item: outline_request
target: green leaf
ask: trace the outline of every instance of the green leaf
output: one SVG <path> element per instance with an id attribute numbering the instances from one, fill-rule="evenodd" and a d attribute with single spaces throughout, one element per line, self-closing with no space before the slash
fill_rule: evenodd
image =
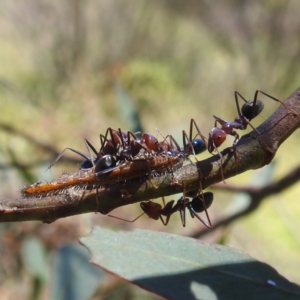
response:
<path id="1" fill-rule="evenodd" d="M 95 227 L 90 235 L 80 239 L 81 243 L 87 247 L 91 253 L 92 257 L 91 261 L 100 267 L 145 289 L 169 299 L 225 299 L 300 299 L 300 287 L 290 282 L 280 275 L 271 267 L 255 260 L 239 250 L 219 245 L 211 245 L 198 240 L 165 233 L 142 230 L 136 230 L 132 232 L 115 232 Z"/>
<path id="2" fill-rule="evenodd" d="M 66 300 L 70 299 L 75 300 L 83 300 L 88 298 L 94 293 L 100 282 L 103 271 L 90 264 L 87 263 L 88 252 L 83 248 L 78 245 L 66 245 L 58 250 L 54 257 L 52 274 L 53 273 L 51 292 L 51 299 L 59 300 L 62 299 Z"/>
<path id="3" fill-rule="evenodd" d="M 46 250 L 42 241 L 38 238 L 31 236 L 23 240 L 21 251 L 22 260 L 28 271 L 35 277 L 45 283 L 48 279 L 48 260 Z"/>

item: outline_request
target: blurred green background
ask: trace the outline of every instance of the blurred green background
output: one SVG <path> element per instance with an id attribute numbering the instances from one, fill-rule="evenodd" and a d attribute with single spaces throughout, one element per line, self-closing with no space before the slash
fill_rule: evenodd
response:
<path id="1" fill-rule="evenodd" d="M 98 148 L 100 135 L 109 127 L 135 131 L 140 125 L 144 131 L 155 133 L 156 127 L 164 134 L 171 134 L 180 142 L 182 129 L 189 130 L 189 120 L 194 117 L 206 137 L 214 124 L 213 113 L 229 121 L 237 116 L 233 93 L 236 89 L 249 100 L 258 88 L 284 101 L 300 84 L 300 17 L 299 1 L 189 1 L 170 0 L 138 1 L 131 0 L 89 1 L 27 0 L 22 3 L 2 0 L 0 10 L 0 160 L 1 199 L 20 197 L 19 190 L 26 183 L 33 183 L 39 179 L 48 180 L 60 175 L 62 170 L 75 171 L 79 164 L 57 163 L 48 173 L 42 173 L 54 159 L 53 153 L 42 148 L 41 144 L 50 145 L 59 152 L 69 146 L 86 153 L 83 138 L 87 139 Z M 22 291 L 24 299 L 58 299 L 66 285 L 59 286 L 57 275 L 62 272 L 55 262 L 72 246 L 77 254 L 77 237 L 88 234 L 94 224 L 114 228 L 131 229 L 137 227 L 189 235 L 202 225 L 196 220 L 188 219 L 187 227 L 183 229 L 177 214 L 167 227 L 144 216 L 133 224 L 123 222 L 97 214 L 88 214 L 60 220 L 50 225 L 32 222 L 0 225 L 0 293 L 3 299 L 14 299 Z M 300 207 L 298 202 L 299 186 L 295 185 L 283 193 L 269 199 L 253 214 L 205 237 L 208 241 L 240 248 L 257 259 L 268 263 L 290 280 L 299 284 L 300 242 L 299 225 Z M 226 181 L 227 183 L 260 185 L 282 177 L 299 164 L 299 132 L 295 132 L 278 151 L 274 164 L 266 170 L 251 171 Z M 85 299 L 89 294 L 92 299 L 157 299 L 152 295 L 124 284 L 113 278 L 99 273 L 101 287 L 95 292 L 98 281 L 80 298 L 64 295 L 60 299 Z M 212 221 L 233 211 L 244 205 L 245 197 L 215 190 L 215 203 L 209 210 Z M 264 97 L 265 109 L 252 123 L 255 127 L 262 122 L 278 107 L 277 103 Z M 113 214 L 131 220 L 140 213 L 139 204 L 115 210 Z M 29 259 L 31 252 L 41 258 L 33 262 Z M 228 138 L 227 147 L 234 139 Z M 79 157 L 69 152 L 66 156 Z M 132 111 L 138 112 L 132 118 Z M 205 153 L 199 159 L 209 156 Z M 76 273 L 81 267 L 75 266 Z"/>

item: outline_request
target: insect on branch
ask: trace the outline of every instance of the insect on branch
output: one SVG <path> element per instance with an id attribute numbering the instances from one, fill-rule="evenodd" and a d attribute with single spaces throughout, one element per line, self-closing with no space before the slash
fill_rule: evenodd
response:
<path id="1" fill-rule="evenodd" d="M 98 212 L 106 214 L 117 207 L 179 193 L 204 189 L 211 185 L 226 179 L 237 175 L 251 169 L 258 169 L 270 163 L 274 157 L 279 147 L 300 125 L 300 87 L 274 112 L 271 117 L 258 127 L 248 134 L 243 136 L 235 146 L 235 154 L 232 147 L 228 148 L 221 152 L 223 164 L 221 166 L 219 155 L 214 155 L 207 159 L 193 163 L 188 163 L 174 172 L 151 178 L 147 176 L 127 180 L 108 186 L 93 188 L 93 185 L 86 187 L 75 186 L 67 187 L 60 193 L 42 195 L 38 197 L 22 197 L 18 199 L 0 200 L 0 222 L 10 222 L 36 220 L 49 223 L 63 217 L 90 212 Z M 81 170 L 70 174 L 63 174 L 59 180 L 68 180 L 72 177 L 90 175 L 88 172 L 93 172 L 93 168 L 85 171 Z"/>

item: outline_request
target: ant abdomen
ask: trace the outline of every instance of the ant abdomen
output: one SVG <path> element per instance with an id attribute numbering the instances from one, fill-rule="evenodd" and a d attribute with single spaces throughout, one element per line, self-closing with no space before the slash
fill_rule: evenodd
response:
<path id="1" fill-rule="evenodd" d="M 98 158 L 96 158 L 96 160 L 95 158 L 93 162 L 91 159 L 87 159 L 82 162 L 79 168 L 80 169 L 89 169 L 93 167 L 95 165 L 98 160 Z"/>
<path id="2" fill-rule="evenodd" d="M 248 120 L 249 121 L 250 121 L 260 114 L 261 111 L 263 110 L 264 106 L 263 102 L 259 100 L 256 100 L 256 103 L 254 107 L 253 106 L 254 100 L 250 101 L 249 101 L 244 104 L 241 109 L 242 116 L 246 117 Z"/>
<path id="3" fill-rule="evenodd" d="M 201 153 L 205 151 L 206 150 L 206 146 L 205 142 L 201 139 L 194 139 L 192 142 L 192 144 L 194 151 L 196 155 Z"/>
<path id="4" fill-rule="evenodd" d="M 190 203 L 191 203 L 191 206 L 194 211 L 199 213 L 204 211 L 210 207 L 213 201 L 213 193 L 211 192 L 206 192 L 202 194 L 198 194 L 196 197 L 194 197 Z M 204 196 L 204 201 L 203 199 Z"/>
<path id="5" fill-rule="evenodd" d="M 112 168 L 116 166 L 116 162 L 115 158 L 111 155 L 104 155 L 103 157 L 99 158 L 97 162 L 96 163 L 95 168 L 95 172 L 96 174 L 107 169 L 108 169 Z"/>

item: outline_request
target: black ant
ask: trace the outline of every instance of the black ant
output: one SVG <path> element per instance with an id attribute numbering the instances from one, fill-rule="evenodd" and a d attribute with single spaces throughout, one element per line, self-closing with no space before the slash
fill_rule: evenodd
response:
<path id="1" fill-rule="evenodd" d="M 208 228 L 211 229 L 213 228 L 207 210 L 211 205 L 213 201 L 213 192 L 207 192 L 196 195 L 191 201 L 183 195 L 174 206 L 175 201 L 172 200 L 165 204 L 164 197 L 163 202 L 164 206 L 158 203 L 152 201 L 142 202 L 141 201 L 140 206 L 143 211 L 144 212 L 133 220 L 128 220 L 117 217 L 112 215 L 107 215 L 109 216 L 123 221 L 130 222 L 134 222 L 138 219 L 145 214 L 152 219 L 156 220 L 160 219 L 165 227 L 168 223 L 172 214 L 179 211 L 183 227 L 185 227 L 185 214 L 186 208 L 188 209 L 192 218 L 196 217 L 200 221 Z M 198 213 L 205 211 L 208 223 L 201 218 Z M 162 216 L 166 217 L 165 221 Z"/>

